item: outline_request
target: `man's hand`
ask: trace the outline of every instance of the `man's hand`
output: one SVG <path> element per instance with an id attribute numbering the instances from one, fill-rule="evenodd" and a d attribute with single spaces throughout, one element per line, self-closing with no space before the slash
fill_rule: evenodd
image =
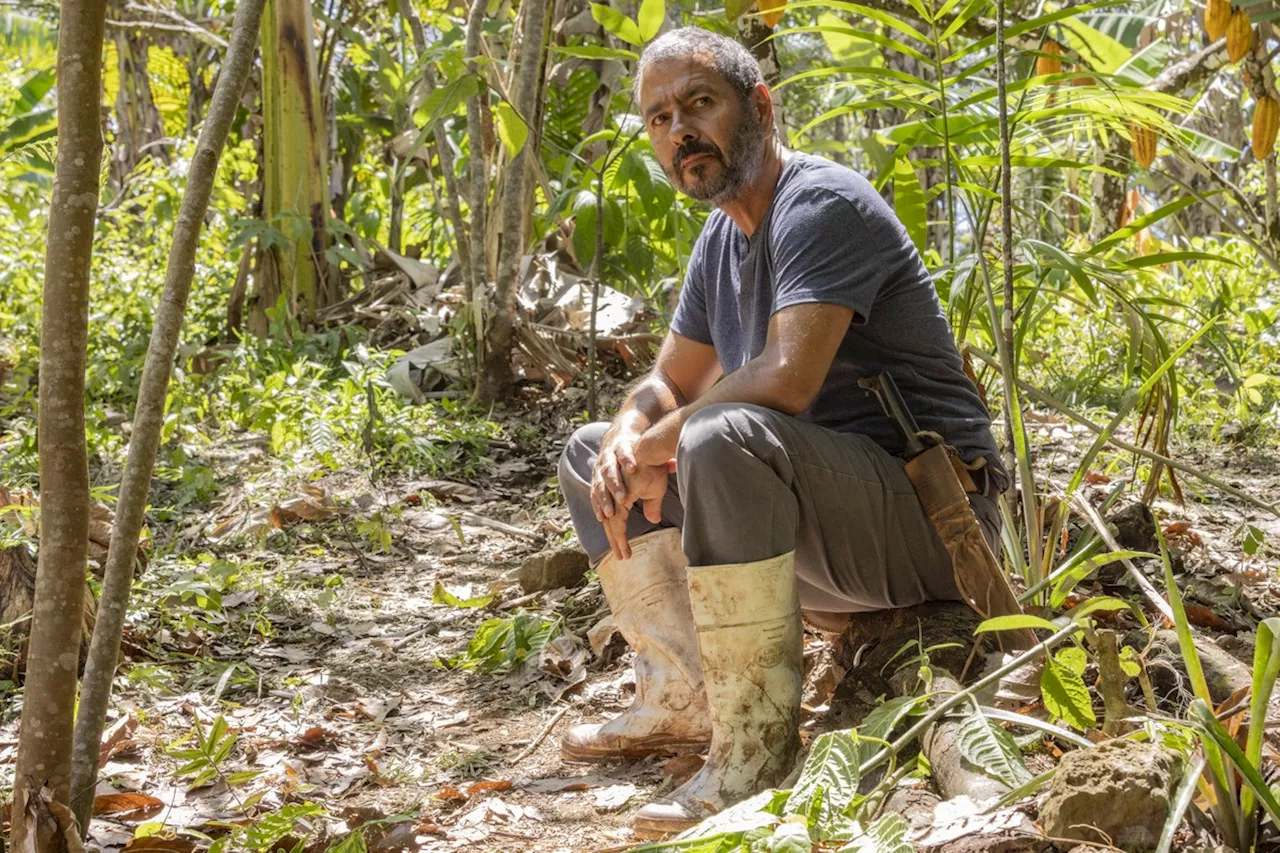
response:
<path id="1" fill-rule="evenodd" d="M 640 439 L 640 433 L 629 431 L 620 431 L 611 436 L 606 436 L 595 464 L 590 491 L 591 502 L 597 520 L 603 523 L 616 515 L 625 515 L 630 505 L 627 500 L 629 491 L 626 475 L 637 468 L 634 450 L 636 444 Z"/>
<path id="2" fill-rule="evenodd" d="M 635 462 L 634 450 L 637 438 L 633 436 L 624 441 L 626 450 L 619 452 L 619 446 L 610 441 L 602 449 L 592 483 L 591 496 L 597 519 L 601 522 L 613 553 L 618 559 L 629 559 L 631 555 L 627 533 L 627 520 L 634 503 L 641 501 L 646 519 L 656 524 L 661 522 L 662 503 L 668 488 L 669 470 L 667 465 L 642 465 Z"/>

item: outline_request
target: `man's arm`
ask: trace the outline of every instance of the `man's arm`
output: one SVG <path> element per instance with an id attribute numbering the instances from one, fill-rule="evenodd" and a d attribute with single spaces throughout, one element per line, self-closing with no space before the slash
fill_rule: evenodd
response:
<path id="1" fill-rule="evenodd" d="M 669 333 L 663 343 L 653 370 L 629 394 L 604 437 L 592 485 L 591 496 L 597 519 L 603 522 L 619 512 L 625 513 L 634 502 L 627 476 L 639 468 L 634 453 L 634 445 L 646 431 L 663 418 L 701 395 L 721 372 L 714 348 L 674 333 Z"/>
<path id="2" fill-rule="evenodd" d="M 760 405 L 793 415 L 807 409 L 821 388 L 836 353 L 854 316 L 852 308 L 828 303 L 804 303 L 785 308 L 774 314 L 769 324 L 765 348 L 759 355 L 683 406 L 669 412 L 649 427 L 635 447 L 635 460 L 640 465 L 659 465 L 675 455 L 681 429 L 690 417 L 705 406 L 720 403 L 743 403 Z"/>

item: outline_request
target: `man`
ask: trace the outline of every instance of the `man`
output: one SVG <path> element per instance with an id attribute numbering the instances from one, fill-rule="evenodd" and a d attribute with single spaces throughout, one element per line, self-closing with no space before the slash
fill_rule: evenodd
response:
<path id="1" fill-rule="evenodd" d="M 673 833 L 786 778 L 796 761 L 802 666 L 801 606 L 818 625 L 837 625 L 851 613 L 958 597 L 949 557 L 934 532 L 895 453 L 903 450 L 890 421 L 856 379 L 889 370 L 922 429 L 938 432 L 974 470 L 973 509 L 991 543 L 1000 525 L 994 499 L 1007 484 L 985 409 L 964 370 L 931 280 L 903 226 L 863 176 L 823 159 L 785 150 L 774 132 L 771 96 L 750 53 L 732 40 L 695 28 L 669 32 L 648 45 L 637 68 L 638 100 L 655 155 L 678 190 L 716 206 L 693 250 L 676 314 L 651 374 L 631 392 L 612 424 L 591 424 L 574 433 L 560 462 L 560 479 L 580 541 L 593 559 L 620 632 L 636 650 L 636 699 L 628 711 L 605 725 L 578 725 L 562 739 L 562 754 L 573 761 L 628 757 L 710 745 L 703 770 L 669 796 L 638 811 L 634 827 L 646 836 Z"/>

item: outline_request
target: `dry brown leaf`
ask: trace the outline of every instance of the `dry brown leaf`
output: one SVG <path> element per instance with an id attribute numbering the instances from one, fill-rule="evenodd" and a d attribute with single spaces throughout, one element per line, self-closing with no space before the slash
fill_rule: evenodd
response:
<path id="1" fill-rule="evenodd" d="M 128 821 L 142 821 L 159 813 L 165 809 L 164 802 L 153 796 L 139 792 L 120 792 L 111 794 L 96 796 L 93 803 L 93 815 L 110 815 L 113 819 Z"/>
<path id="2" fill-rule="evenodd" d="M 319 726 L 314 726 L 309 728 L 295 740 L 296 745 L 312 749 L 330 745 L 337 739 L 337 734 L 330 730 Z"/>
<path id="3" fill-rule="evenodd" d="M 132 733 L 136 730 L 139 724 L 138 719 L 130 714 L 117 721 L 103 733 L 99 754 L 99 767 L 105 765 L 107 761 L 116 756 L 135 748 L 137 745 L 131 738 Z"/>
<path id="4" fill-rule="evenodd" d="M 482 780 L 471 785 L 465 790 L 468 797 L 474 796 L 479 793 L 495 791 L 505 791 L 511 789 L 512 783 L 508 780 Z"/>
<path id="5" fill-rule="evenodd" d="M 440 799 L 452 801 L 465 801 L 468 797 L 453 786 L 446 786 L 440 790 L 438 795 Z"/>
<path id="6" fill-rule="evenodd" d="M 283 523 L 295 523 L 301 521 L 315 521 L 328 519 L 341 513 L 342 509 L 330 501 L 316 498 L 310 495 L 306 495 L 287 500 L 273 507 L 271 512 L 273 519 L 277 518 Z"/>
<path id="7" fill-rule="evenodd" d="M 1184 607 L 1189 622 L 1196 626 L 1220 631 L 1227 629 L 1227 623 L 1211 608 L 1204 605 L 1185 602 Z"/>

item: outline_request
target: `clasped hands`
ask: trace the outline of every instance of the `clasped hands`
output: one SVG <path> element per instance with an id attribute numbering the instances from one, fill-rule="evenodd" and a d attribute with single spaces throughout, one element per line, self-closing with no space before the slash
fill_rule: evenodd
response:
<path id="1" fill-rule="evenodd" d="M 627 533 L 627 519 L 634 505 L 640 501 L 646 518 L 655 524 L 661 521 L 662 503 L 667 491 L 670 473 L 674 471 L 674 460 L 657 430 L 651 429 L 645 432 L 622 429 L 604 441 L 593 472 L 590 493 L 591 501 L 596 519 L 602 523 L 612 551 L 617 559 L 629 559 L 631 555 Z"/>

